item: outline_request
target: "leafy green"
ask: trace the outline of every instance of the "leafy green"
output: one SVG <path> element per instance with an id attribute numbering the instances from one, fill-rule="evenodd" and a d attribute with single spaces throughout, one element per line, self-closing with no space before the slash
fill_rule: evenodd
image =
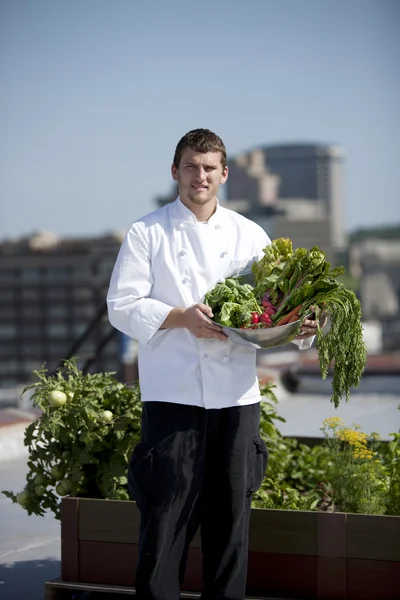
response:
<path id="1" fill-rule="evenodd" d="M 272 318 L 276 324 L 282 316 L 287 314 L 297 306 L 302 305 L 299 316 L 304 316 L 315 310 L 317 318 L 323 308 L 331 319 L 331 328 L 325 336 L 321 329 L 318 320 L 317 347 L 322 378 L 326 378 L 330 368 L 334 365 L 332 388 L 332 401 L 336 408 L 344 395 L 348 401 L 351 387 L 357 387 L 365 367 L 366 357 L 366 347 L 363 339 L 361 319 L 362 319 L 361 305 L 354 292 L 345 288 L 336 278 L 344 273 L 344 267 L 331 268 L 331 263 L 326 260 L 326 255 L 319 247 L 314 247 L 309 251 L 304 248 L 299 248 L 293 251 L 289 240 L 279 238 L 263 251 L 265 256 L 253 265 L 252 269 L 255 281 L 254 295 L 260 299 L 266 294 L 278 310 Z"/>
<path id="2" fill-rule="evenodd" d="M 212 308 L 214 315 L 213 320 L 218 323 L 224 326 L 236 328 L 250 324 L 251 316 L 251 312 L 257 312 L 261 314 L 262 311 L 254 295 L 252 286 L 243 282 L 242 278 L 229 278 L 220 282 L 209 292 L 205 295 L 205 303 Z"/>

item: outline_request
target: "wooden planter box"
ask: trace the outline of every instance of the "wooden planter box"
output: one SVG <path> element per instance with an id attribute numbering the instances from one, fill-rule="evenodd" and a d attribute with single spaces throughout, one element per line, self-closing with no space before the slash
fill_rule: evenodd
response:
<path id="1" fill-rule="evenodd" d="M 247 587 L 247 595 L 310 599 L 398 600 L 400 596 L 400 517 L 375 516 L 352 514 L 252 509 L 250 531 L 249 561 Z M 138 550 L 139 513 L 135 502 L 72 498 L 62 500 L 61 520 L 62 526 L 62 581 L 133 586 Z M 198 534 L 191 545 L 183 589 L 190 591 L 202 590 L 200 538 Z"/>

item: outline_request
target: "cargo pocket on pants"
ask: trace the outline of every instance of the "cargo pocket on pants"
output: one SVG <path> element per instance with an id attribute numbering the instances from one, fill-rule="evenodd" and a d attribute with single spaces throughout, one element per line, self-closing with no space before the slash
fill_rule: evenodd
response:
<path id="1" fill-rule="evenodd" d="M 250 485 L 249 484 L 248 495 L 249 495 L 257 491 L 261 486 L 264 479 L 268 462 L 268 453 L 267 448 L 265 443 L 260 436 L 254 438 L 253 460 L 252 463 Z"/>
<path id="2" fill-rule="evenodd" d="M 149 500 L 149 481 L 153 463 L 153 448 L 148 448 L 144 443 L 140 442 L 134 449 L 130 461 L 128 471 L 128 487 L 131 498 L 136 501 L 139 506 Z"/>

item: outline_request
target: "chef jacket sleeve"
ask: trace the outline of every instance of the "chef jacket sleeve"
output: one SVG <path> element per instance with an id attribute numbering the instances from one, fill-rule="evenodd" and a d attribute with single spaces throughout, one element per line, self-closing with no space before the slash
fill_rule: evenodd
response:
<path id="1" fill-rule="evenodd" d="M 120 249 L 111 278 L 107 298 L 108 316 L 111 324 L 120 331 L 146 345 L 159 329 L 173 307 L 155 299 L 149 297 L 154 283 L 150 254 L 147 241 L 138 226 L 134 224 L 126 235 Z"/>

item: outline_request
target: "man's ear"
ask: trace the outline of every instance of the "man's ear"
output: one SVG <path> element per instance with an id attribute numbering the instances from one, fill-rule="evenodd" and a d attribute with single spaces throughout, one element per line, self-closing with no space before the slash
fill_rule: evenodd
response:
<path id="1" fill-rule="evenodd" d="M 227 180 L 228 176 L 228 167 L 226 166 L 223 171 L 222 176 L 221 174 L 220 184 L 224 184 Z"/>
<path id="2" fill-rule="evenodd" d="M 174 163 L 172 163 L 171 168 L 171 172 L 172 176 L 175 181 L 178 181 L 178 170 Z"/>

